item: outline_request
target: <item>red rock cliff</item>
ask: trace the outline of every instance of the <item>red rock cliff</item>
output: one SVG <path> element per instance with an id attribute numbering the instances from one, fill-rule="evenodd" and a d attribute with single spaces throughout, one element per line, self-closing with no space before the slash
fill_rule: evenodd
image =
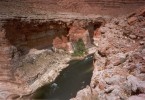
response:
<path id="1" fill-rule="evenodd" d="M 13 83 L 17 86 L 19 86 L 16 84 L 21 84 L 21 80 L 17 80 L 15 76 L 14 76 L 16 68 L 18 66 L 16 62 L 19 60 L 19 57 L 26 53 L 27 54 L 30 49 L 34 48 L 39 49 L 51 46 L 53 42 L 55 44 L 57 44 L 60 40 L 60 43 L 61 42 L 65 43 L 59 48 L 63 47 L 66 48 L 66 46 L 65 42 L 68 41 L 67 35 L 70 32 L 71 39 L 74 40 L 77 38 L 83 38 L 83 34 L 87 31 L 87 29 L 78 27 L 72 28 L 67 25 L 71 23 L 66 23 L 62 21 L 51 21 L 53 17 L 53 19 L 58 19 L 60 18 L 62 20 L 66 18 L 71 22 L 72 16 L 76 17 L 72 19 L 76 19 L 79 17 L 83 17 L 79 15 L 76 15 L 76 13 L 87 14 L 101 14 L 118 15 L 127 14 L 136 9 L 140 7 L 145 5 L 145 1 L 143 0 L 88 0 L 35 0 L 1 0 L 0 3 L 0 24 L 2 23 L 0 30 L 0 85 L 1 83 L 0 89 L 1 87 L 2 89 L 5 84 L 5 88 L 3 90 L 7 89 L 11 89 L 11 90 L 12 85 L 7 85 Z M 96 25 L 94 23 L 93 25 L 93 29 L 91 25 L 90 33 L 93 33 L 94 30 Z M 41 20 L 41 19 L 45 20 L 46 19 L 50 21 L 46 21 L 37 23 L 36 19 L 37 20 Z M 30 22 L 21 20 L 21 18 L 27 19 L 31 21 Z M 59 41 L 52 41 L 57 37 L 59 37 L 55 40 L 59 40 Z M 94 34 L 90 34 L 91 38 Z M 3 95 L 3 97 L 7 97 L 7 95 Z M 56 17 L 55 13 L 59 14 Z M 73 32 L 77 32 L 78 33 L 73 34 Z M 56 45 L 54 45 L 57 47 L 61 46 Z M 62 18 L 62 15 L 66 17 Z M 76 38 L 75 36 L 74 38 L 75 34 L 77 34 Z M 65 35 L 65 38 L 61 37 Z M 7 84 L 5 83 L 10 82 Z M 71 28 L 70 30 L 68 29 Z"/>
<path id="2" fill-rule="evenodd" d="M 26 1 L 18 0 L 1 0 L 0 3 L 0 12 L 3 16 L 6 15 L 22 16 L 35 15 L 37 16 L 44 15 L 42 16 L 47 15 L 48 12 L 75 12 L 87 14 L 105 14 L 118 15 L 127 14 L 139 7 L 145 5 L 145 1 L 143 0 L 24 0 Z"/>

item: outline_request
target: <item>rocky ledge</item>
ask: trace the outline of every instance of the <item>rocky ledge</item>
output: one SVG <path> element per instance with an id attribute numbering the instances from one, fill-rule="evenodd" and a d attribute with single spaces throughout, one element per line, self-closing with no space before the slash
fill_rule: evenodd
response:
<path id="1" fill-rule="evenodd" d="M 85 16 L 77 13 L 58 13 L 58 14 L 47 12 L 37 13 L 44 10 L 31 9 L 31 13 L 26 14 L 22 12 L 17 12 L 16 9 L 20 9 L 22 11 L 24 3 L 27 5 L 27 2 L 22 2 L 20 0 L 16 0 L 18 3 L 18 5 L 12 9 L 16 2 L 11 2 L 10 6 L 5 9 L 5 5 L 9 5 L 9 0 L 3 0 L 0 4 L 2 8 L 0 18 L 0 85 L 0 99 L 18 99 L 27 97 L 29 94 L 33 93 L 36 89 L 45 84 L 53 81 L 57 76 L 61 70 L 67 66 L 66 62 L 67 63 L 70 59 L 70 55 L 60 50 L 57 54 L 57 49 L 59 48 L 71 53 L 73 52 L 73 48 L 72 44 L 76 41 L 81 38 L 83 41 L 88 51 L 92 53 L 95 49 L 94 69 L 91 84 L 84 89 L 78 92 L 77 97 L 72 99 L 83 100 L 97 100 L 95 99 L 104 100 L 120 100 L 125 99 L 133 100 L 137 98 L 141 100 L 144 100 L 145 90 L 145 22 L 145 10 L 143 9 L 137 11 L 127 16 L 119 17 L 115 18 L 103 16 L 89 15 Z M 114 3 L 118 6 L 118 3 L 112 2 L 109 4 L 114 8 Z M 84 12 L 88 6 L 81 5 L 86 8 L 84 9 L 82 8 Z M 105 0 L 101 2 L 101 6 L 107 0 Z M 144 0 L 141 0 L 140 4 L 144 4 Z M 29 7 L 35 8 L 35 2 L 33 7 L 30 5 Z M 125 2 L 120 2 L 119 5 L 120 6 Z M 49 49 L 53 47 L 53 52 Z M 70 5 L 72 9 L 75 6 Z M 61 3 L 65 5 L 65 1 Z M 86 2 L 92 3 L 88 1 L 86 0 Z M 100 2 L 97 0 L 97 4 Z M 121 10 L 117 10 L 118 13 Z M 97 7 L 95 11 L 97 12 Z M 94 50 L 94 45 L 96 46 Z M 54 8 L 57 6 L 53 6 Z M 104 7 L 109 9 L 108 7 Z M 24 9 L 26 11 L 28 9 Z M 90 12 L 90 8 L 88 11 Z M 43 9 L 46 10 L 47 8 Z"/>
<path id="2" fill-rule="evenodd" d="M 90 86 L 89 86 L 82 90 L 78 92 L 76 98 L 71 99 L 74 100 L 145 100 L 145 10 L 141 9 L 136 12 L 135 12 L 128 16 L 121 17 L 115 18 L 110 18 L 112 19 L 105 21 L 107 22 L 104 26 L 100 27 L 99 31 L 101 34 L 97 37 L 93 39 L 95 39 L 95 43 L 97 46 L 97 50 L 95 54 L 94 68 L 92 80 Z"/>
<path id="3" fill-rule="evenodd" d="M 0 97 L 1 97 L 0 99 L 20 99 L 28 99 L 33 92 L 40 87 L 55 80 L 55 79 L 59 74 L 62 70 L 68 66 L 67 62 L 71 61 L 70 60 L 70 55 L 66 54 L 68 53 L 60 52 L 55 52 L 55 53 L 52 51 L 47 49 L 45 50 L 40 50 L 32 49 L 29 53 L 19 60 L 19 64 L 21 64 L 15 71 L 15 82 L 11 83 L 10 81 L 1 83 L 1 85 L 0 90 L 1 88 Z"/>
<path id="4" fill-rule="evenodd" d="M 37 89 L 45 84 L 52 82 L 59 74 L 61 70 L 68 66 L 67 62 L 71 61 L 70 60 L 70 53 L 74 52 L 75 48 L 74 44 L 80 39 L 83 41 L 86 52 L 90 53 L 95 52 L 96 48 L 93 44 L 93 37 L 96 35 L 94 34 L 98 29 L 99 27 L 105 23 L 104 18 L 99 16 L 84 16 L 80 14 L 79 16 L 72 16 L 55 14 L 50 17 L 45 19 L 25 18 L 11 17 L 4 19 L 0 20 L 0 58 L 0 69 L 1 67 L 0 74 L 0 99 L 11 99 L 9 98 L 15 99 L 25 97 L 33 92 Z"/>

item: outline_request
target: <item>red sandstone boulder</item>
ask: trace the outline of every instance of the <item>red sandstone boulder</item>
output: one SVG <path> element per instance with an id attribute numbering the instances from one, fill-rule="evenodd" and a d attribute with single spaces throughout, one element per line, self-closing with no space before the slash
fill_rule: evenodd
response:
<path id="1" fill-rule="evenodd" d="M 139 21 L 140 22 L 144 20 L 143 16 L 144 18 L 145 16 L 145 8 L 141 8 L 143 9 L 140 9 L 134 13 L 133 13 L 129 16 L 128 23 L 129 24 L 131 25 L 134 24 Z"/>
<path id="2" fill-rule="evenodd" d="M 128 24 L 132 25 L 133 24 L 138 21 L 138 18 L 136 17 L 132 17 L 128 19 Z"/>

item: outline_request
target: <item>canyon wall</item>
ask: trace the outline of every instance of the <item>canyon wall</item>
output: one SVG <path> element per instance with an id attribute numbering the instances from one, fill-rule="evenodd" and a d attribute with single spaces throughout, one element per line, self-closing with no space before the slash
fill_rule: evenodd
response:
<path id="1" fill-rule="evenodd" d="M 7 16 L 5 17 L 12 16 L 32 16 L 33 14 L 33 18 L 35 16 L 43 16 L 48 15 L 49 12 L 58 13 L 63 13 L 61 14 L 73 12 L 78 13 L 89 14 L 93 14 L 118 15 L 127 14 L 133 11 L 141 6 L 143 6 L 145 5 L 145 1 L 143 0 L 68 0 L 42 0 L 27 0 L 23 1 L 19 0 L 1 0 L 0 3 L 0 12 L 2 16 Z"/>
<path id="2" fill-rule="evenodd" d="M 58 64 L 67 61 L 67 55 L 69 58 L 69 55 L 64 54 L 62 50 L 58 55 L 56 50 L 59 49 L 65 50 L 65 52 L 73 52 L 72 44 L 80 39 L 84 41 L 86 48 L 89 48 L 93 42 L 94 31 L 104 23 L 105 23 L 103 19 L 103 18 L 95 16 L 97 17 L 93 18 L 93 17 L 82 16 L 81 19 L 72 18 L 71 20 L 65 16 L 66 20 L 63 20 L 63 18 L 59 19 L 47 19 L 43 20 L 37 19 L 29 19 L 23 18 L 25 19 L 17 18 L 5 19 L 1 20 L 1 28 L 0 41 L 1 39 L 0 48 L 0 80 L 3 84 L 0 89 L 1 90 L 0 94 L 5 94 L 5 96 L 0 95 L 1 99 L 9 97 L 10 94 L 14 94 L 10 91 L 12 91 L 16 94 L 22 93 L 23 94 L 32 92 L 42 85 L 47 83 L 51 80 L 52 81 L 51 77 L 53 77 L 53 81 L 55 78 L 52 76 L 46 80 L 43 80 L 48 77 L 49 77 L 50 71 L 50 66 L 54 67 L 55 65 L 58 72 L 55 73 L 56 77 L 62 69 L 66 67 L 67 66 L 56 65 Z M 5 89 L 7 89 L 7 93 L 3 93 Z M 49 71 L 45 74 L 46 70 L 48 70 Z M 54 51 L 56 52 L 52 52 L 52 50 Z M 9 85 L 10 87 L 6 87 Z M 11 86 L 14 88 L 10 88 Z M 66 57 L 63 59 L 61 58 Z"/>
<path id="3" fill-rule="evenodd" d="M 145 9 L 142 9 L 132 13 L 131 15 L 123 17 L 119 17 L 113 18 L 108 21 L 107 21 L 105 25 L 100 27 L 99 29 L 100 33 L 98 37 L 94 37 L 96 38 L 94 40 L 97 45 L 97 49 L 94 55 L 94 69 L 92 79 L 90 86 L 89 86 L 84 89 L 79 91 L 76 97 L 70 100 L 144 100 L 145 98 Z"/>
<path id="4" fill-rule="evenodd" d="M 127 14 L 135 10 L 135 9 L 145 5 L 145 1 L 143 0 L 98 0 L 59 0 L 24 0 L 26 1 L 18 0 L 1 0 L 0 3 L 0 70 L 0 87 L 1 93 L 0 97 L 8 97 L 13 91 L 17 91 L 17 93 L 21 93 L 23 89 L 19 89 L 26 82 L 18 76 L 22 73 L 20 70 L 19 75 L 16 74 L 16 69 L 22 65 L 18 62 L 23 60 L 24 57 L 33 49 L 42 50 L 40 49 L 50 48 L 53 46 L 56 48 L 62 48 L 66 50 L 69 49 L 68 42 L 72 42 L 80 38 L 84 40 L 85 44 L 87 45 L 93 42 L 93 38 L 94 34 L 97 38 L 99 33 L 97 28 L 104 23 L 104 20 L 100 20 L 95 14 L 111 15 L 116 16 L 120 15 Z M 90 40 L 87 38 L 89 33 Z M 24 75 L 26 74 L 21 74 Z"/>

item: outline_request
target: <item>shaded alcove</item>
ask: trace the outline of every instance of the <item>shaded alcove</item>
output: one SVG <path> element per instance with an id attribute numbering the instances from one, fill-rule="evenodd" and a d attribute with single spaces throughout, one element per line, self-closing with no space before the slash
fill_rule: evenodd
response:
<path id="1" fill-rule="evenodd" d="M 86 30 L 87 28 L 89 32 L 89 36 L 91 43 L 92 45 L 94 41 L 93 39 L 94 35 L 94 31 L 95 31 L 101 27 L 101 26 L 105 25 L 106 22 L 104 18 L 98 17 L 95 21 L 89 22 L 87 26 L 86 25 Z"/>
<path id="2" fill-rule="evenodd" d="M 70 28 L 73 24 L 75 20 L 68 23 L 69 22 L 66 22 L 58 20 L 47 20 L 29 19 L 29 20 L 18 18 L 12 18 L 14 19 L 9 19 L 5 20 L 3 27 L 5 29 L 5 33 L 6 33 L 5 37 L 8 41 L 9 44 L 15 46 L 20 53 L 21 51 L 21 54 L 26 54 L 30 51 L 29 50 L 34 48 L 40 50 L 46 48 L 51 48 L 53 45 L 53 41 L 55 37 L 63 38 L 62 37 L 62 36 L 66 37 L 69 41 L 69 37 L 68 36 Z M 85 20 L 87 22 L 83 25 L 86 27 L 82 27 L 86 30 L 88 30 L 89 34 L 90 43 L 87 44 L 89 45 L 93 44 L 93 39 L 94 31 L 101 26 L 106 21 L 102 20 L 104 19 L 98 18 L 94 21 L 95 20 Z M 78 24 L 80 20 L 78 20 L 77 21 Z M 83 20 L 81 20 L 81 21 L 85 21 Z M 80 27 L 82 26 L 77 26 Z"/>
<path id="3" fill-rule="evenodd" d="M 20 18 L 13 18 L 15 19 L 10 19 L 6 20 L 3 26 L 3 29 L 4 27 L 6 33 L 5 37 L 8 41 L 9 44 L 15 46 L 19 52 L 20 51 L 22 54 L 26 54 L 30 51 L 29 50 L 33 48 L 38 49 L 51 48 L 52 46 L 53 39 L 56 37 L 67 36 L 69 29 L 67 26 L 66 22 L 60 21 L 46 21 L 34 19 L 27 21 Z"/>

